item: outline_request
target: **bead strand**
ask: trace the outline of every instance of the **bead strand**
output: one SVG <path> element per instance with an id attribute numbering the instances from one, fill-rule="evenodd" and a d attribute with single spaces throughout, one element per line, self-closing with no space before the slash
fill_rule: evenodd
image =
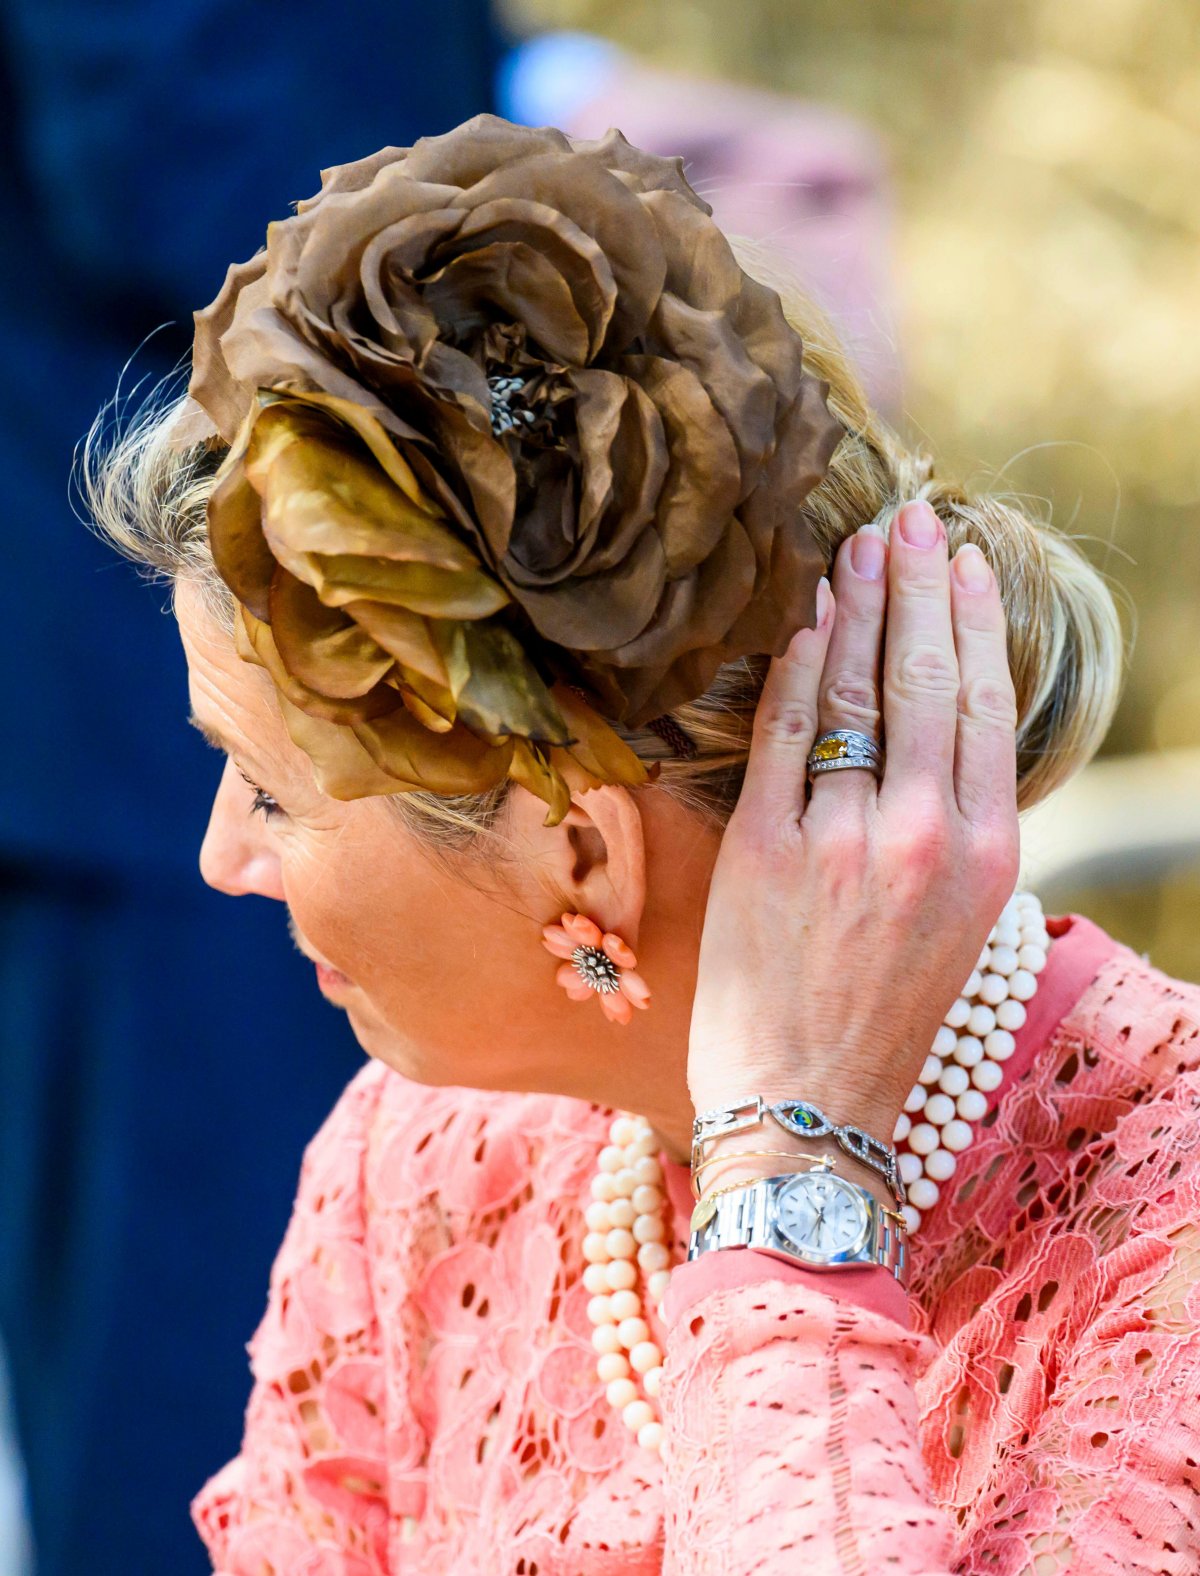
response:
<path id="1" fill-rule="evenodd" d="M 1034 894 L 1018 890 L 1006 904 L 958 998 L 947 1013 L 892 1135 L 898 1152 L 898 1167 L 908 1201 L 903 1212 L 910 1236 L 919 1230 L 923 1214 L 936 1205 L 942 1185 L 956 1173 L 957 1155 L 968 1149 L 974 1138 L 974 1126 L 987 1112 L 987 1096 L 1003 1082 L 1003 1066 L 1015 1049 L 1014 1033 L 1026 1022 L 1027 1004 L 1038 990 L 1038 976 L 1046 966 L 1050 942 L 1041 905 Z"/>
<path id="2" fill-rule="evenodd" d="M 587 1308 L 600 1381 L 605 1385 L 608 1399 L 642 1447 L 657 1452 L 662 1444 L 662 1423 L 656 1404 L 663 1360 L 660 1348 L 652 1338 L 638 1286 L 640 1272 L 651 1304 L 657 1313 L 670 1281 L 670 1253 L 666 1218 L 667 1197 L 655 1138 L 649 1125 L 641 1117 L 621 1115 L 610 1124 L 610 1143 L 600 1151 L 597 1174 L 591 1184 L 592 1201 L 585 1212 L 587 1231 L 581 1248 L 587 1264 L 582 1280 L 590 1296 Z"/>

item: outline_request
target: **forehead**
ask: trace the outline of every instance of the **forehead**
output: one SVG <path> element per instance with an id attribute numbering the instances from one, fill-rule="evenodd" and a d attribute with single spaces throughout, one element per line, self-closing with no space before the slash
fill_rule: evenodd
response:
<path id="1" fill-rule="evenodd" d="M 285 759 L 301 754 L 286 733 L 271 682 L 262 670 L 240 658 L 232 637 L 209 612 L 199 588 L 183 580 L 175 587 L 175 611 L 188 667 L 189 696 L 196 724 L 230 752 Z"/>

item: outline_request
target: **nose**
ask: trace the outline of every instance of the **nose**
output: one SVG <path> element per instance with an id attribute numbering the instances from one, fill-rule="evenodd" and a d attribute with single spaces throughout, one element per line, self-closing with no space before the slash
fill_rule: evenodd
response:
<path id="1" fill-rule="evenodd" d="M 200 868 L 203 880 L 211 887 L 232 896 L 254 894 L 285 901 L 280 862 L 264 817 L 251 811 L 253 792 L 246 784 L 232 761 L 227 759 L 214 800 L 200 854 Z"/>

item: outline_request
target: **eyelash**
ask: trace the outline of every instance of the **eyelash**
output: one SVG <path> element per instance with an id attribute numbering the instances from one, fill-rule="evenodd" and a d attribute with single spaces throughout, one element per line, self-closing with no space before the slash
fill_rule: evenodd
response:
<path id="1" fill-rule="evenodd" d="M 243 779 L 254 791 L 254 796 L 250 809 L 251 814 L 261 812 L 268 821 L 274 815 L 281 812 L 280 807 L 276 801 L 243 772 L 239 772 Z"/>

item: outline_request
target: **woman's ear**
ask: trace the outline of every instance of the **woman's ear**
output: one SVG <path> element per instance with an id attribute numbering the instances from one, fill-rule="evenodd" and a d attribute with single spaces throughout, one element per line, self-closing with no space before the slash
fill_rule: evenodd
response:
<path id="1" fill-rule="evenodd" d="M 639 928 L 646 900 L 646 863 L 643 818 L 635 795 L 622 786 L 606 785 L 574 794 L 571 807 L 558 827 L 527 825 L 520 829 L 556 902 L 565 900 L 569 908 L 594 920 L 603 930 L 614 932 L 636 950 Z M 528 799 L 528 807 L 541 822 L 546 807 L 531 795 L 513 794 L 513 798 Z"/>

